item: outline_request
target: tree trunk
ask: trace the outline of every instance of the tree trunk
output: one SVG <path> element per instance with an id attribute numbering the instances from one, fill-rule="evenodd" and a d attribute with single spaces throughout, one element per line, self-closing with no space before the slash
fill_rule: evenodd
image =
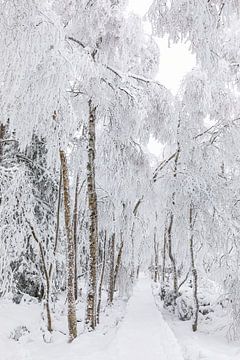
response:
<path id="1" fill-rule="evenodd" d="M 192 327 L 193 332 L 197 331 L 198 321 L 199 308 L 198 293 L 198 277 L 194 259 L 194 245 L 193 241 L 194 239 L 194 235 L 193 230 L 194 232 L 194 226 L 196 218 L 196 214 L 194 219 L 194 210 L 192 202 L 190 205 L 190 215 L 189 219 L 190 223 L 190 250 L 191 266 L 193 282 L 193 295 L 195 307 L 194 312 L 194 318 L 193 322 Z"/>
<path id="2" fill-rule="evenodd" d="M 101 302 L 102 288 L 104 276 L 105 271 L 106 255 L 106 247 L 107 237 L 107 233 L 105 230 L 104 243 L 103 248 L 103 252 L 102 267 L 100 280 L 99 284 L 98 295 L 97 315 L 97 324 L 99 324 L 100 318 Z"/>
<path id="3" fill-rule="evenodd" d="M 54 244 L 53 255 L 54 259 L 55 259 L 58 243 L 59 236 L 60 218 L 61 203 L 62 189 L 62 170 L 60 166 L 60 176 L 58 188 L 58 196 L 57 205 L 56 224 L 55 240 Z M 51 263 L 49 269 L 49 278 L 51 282 L 53 270 L 53 263 Z"/>
<path id="4" fill-rule="evenodd" d="M 41 242 L 37 236 L 33 227 L 30 222 L 27 221 L 28 224 L 31 230 L 32 235 L 34 239 L 37 243 L 39 247 L 40 255 L 42 261 L 43 273 L 45 280 L 44 294 L 45 302 L 44 306 L 45 305 L 47 317 L 47 330 L 52 333 L 52 322 L 50 306 L 50 282 L 49 273 L 47 269 L 47 264 L 45 258 L 44 250 Z"/>
<path id="5" fill-rule="evenodd" d="M 135 274 L 135 257 L 134 240 L 134 233 L 135 223 L 134 221 L 132 226 L 131 233 L 131 274 L 130 276 L 132 280 L 132 282 L 134 282 Z"/>
<path id="6" fill-rule="evenodd" d="M 167 225 L 165 225 L 164 233 L 163 246 L 163 254 L 162 271 L 162 285 L 163 287 L 165 283 L 166 267 L 166 261 L 167 245 Z"/>
<path id="7" fill-rule="evenodd" d="M 124 245 L 122 238 L 122 232 L 121 235 L 121 241 L 117 257 L 114 273 L 114 288 L 115 290 L 117 278 L 119 271 L 119 270 L 121 263 L 122 254 L 123 248 L 123 243 Z"/>
<path id="8" fill-rule="evenodd" d="M 112 304 L 114 295 L 114 276 L 115 258 L 115 233 L 111 236 L 109 244 L 109 275 L 108 294 L 108 304 Z"/>
<path id="9" fill-rule="evenodd" d="M 3 156 L 3 146 L 4 148 L 3 142 L 5 135 L 5 131 L 6 133 L 5 127 L 4 125 L 0 123 L 0 164 Z"/>
<path id="10" fill-rule="evenodd" d="M 173 221 L 174 217 L 172 212 L 170 212 L 168 230 L 167 228 L 168 242 L 168 250 L 169 258 L 171 262 L 173 271 L 173 287 L 175 299 L 177 298 L 178 294 L 178 280 L 177 273 L 176 262 L 172 252 L 172 231 Z"/>
<path id="11" fill-rule="evenodd" d="M 71 341 L 77 337 L 77 322 L 76 317 L 75 294 L 75 283 L 74 279 L 75 271 L 75 248 L 74 244 L 73 231 L 71 221 L 70 195 L 69 190 L 69 179 L 67 161 L 65 153 L 63 150 L 60 150 L 61 168 L 62 166 L 63 182 L 64 205 L 65 223 L 66 230 L 67 236 L 67 272 L 67 291 L 68 313 L 68 321 L 69 337 L 69 341 Z"/>
<path id="12" fill-rule="evenodd" d="M 161 282 L 161 290 L 160 294 L 161 300 L 164 300 L 166 294 L 165 283 L 166 269 L 166 265 L 167 247 L 167 221 L 165 224 L 164 231 L 163 248 L 162 261 L 162 265 Z"/>
<path id="13" fill-rule="evenodd" d="M 177 272 L 176 261 L 173 255 L 172 248 L 172 230 L 174 218 L 173 210 L 171 210 L 175 207 L 175 203 L 176 193 L 175 190 L 172 195 L 172 209 L 170 210 L 169 217 L 169 223 L 167 231 L 168 239 L 168 252 L 170 260 L 172 265 L 173 273 L 173 286 L 175 300 L 177 298 L 178 294 L 178 277 Z M 177 177 L 178 165 L 180 153 L 180 143 L 178 137 L 179 137 L 180 127 L 181 123 L 179 118 L 177 130 L 177 149 L 174 161 L 174 165 L 173 176 L 175 180 Z"/>
<path id="14" fill-rule="evenodd" d="M 4 147 L 3 142 L 5 135 L 5 127 L 4 125 L 0 123 L 0 166 L 1 164 L 3 159 Z M 0 190 L 0 205 L 2 201 L 2 195 Z"/>
<path id="15" fill-rule="evenodd" d="M 158 267 L 159 266 L 158 261 L 158 253 L 159 249 L 156 237 L 157 237 L 157 233 L 156 233 L 157 231 L 155 226 L 154 231 L 154 281 L 156 284 L 159 278 Z"/>
<path id="16" fill-rule="evenodd" d="M 87 307 L 87 313 L 86 322 L 90 330 L 95 329 L 96 325 L 96 300 L 97 296 L 96 292 L 97 272 L 97 258 L 98 250 L 97 252 L 98 242 L 98 223 L 97 202 L 97 198 L 95 182 L 95 143 L 96 109 L 92 104 L 92 100 L 89 100 L 89 115 L 88 138 L 88 153 L 87 176 L 87 190 L 88 194 L 89 220 L 89 277 L 88 284 Z"/>
<path id="17" fill-rule="evenodd" d="M 74 279 L 75 297 L 75 301 L 77 300 L 78 294 L 78 286 L 77 281 L 78 277 L 77 261 L 77 232 L 78 214 L 78 195 L 79 179 L 79 175 L 77 175 L 76 181 L 75 196 L 74 205 L 73 224 L 73 230 L 74 244 L 75 262 Z"/>

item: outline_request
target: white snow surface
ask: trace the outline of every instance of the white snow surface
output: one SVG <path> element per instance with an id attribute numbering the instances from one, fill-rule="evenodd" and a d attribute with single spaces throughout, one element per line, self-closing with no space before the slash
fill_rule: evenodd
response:
<path id="1" fill-rule="evenodd" d="M 65 335 L 55 331 L 51 343 L 44 343 L 39 328 L 41 320 L 38 304 L 15 305 L 8 302 L 0 302 L 0 360 L 198 360 L 202 359 L 209 360 L 235 360 L 240 359 L 240 348 L 226 343 L 222 343 L 209 335 L 193 334 L 188 329 L 189 325 L 179 321 L 175 323 L 169 318 L 171 329 L 161 312 L 157 309 L 152 293 L 150 279 L 141 277 L 135 288 L 132 296 L 128 302 L 124 319 L 120 321 L 117 327 L 103 331 L 104 327 L 94 332 L 81 334 L 72 344 L 68 343 Z M 24 325 L 30 330 L 30 334 L 22 337 L 19 342 L 9 338 L 11 331 L 19 325 Z"/>
<path id="2" fill-rule="evenodd" d="M 181 349 L 171 329 L 163 319 L 162 315 L 156 308 L 152 294 L 149 280 L 145 279 L 141 279 L 137 285 L 127 307 L 127 314 L 120 327 L 110 349 L 111 354 L 108 360 L 134 360 L 132 359 L 141 360 L 175 360 L 173 359 L 183 360 L 181 353 Z"/>

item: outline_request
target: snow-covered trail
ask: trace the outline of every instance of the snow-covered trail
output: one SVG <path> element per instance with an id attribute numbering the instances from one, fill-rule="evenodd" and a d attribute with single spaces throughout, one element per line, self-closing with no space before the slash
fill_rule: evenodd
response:
<path id="1" fill-rule="evenodd" d="M 126 316 L 119 328 L 116 337 L 111 345 L 112 348 L 110 360 L 135 360 L 183 360 L 181 353 L 181 349 L 172 331 L 164 320 L 160 312 L 157 310 L 151 290 L 151 284 L 149 279 L 141 278 L 135 288 L 133 295 L 128 304 Z"/>
<path id="2" fill-rule="evenodd" d="M 184 360 L 181 352 L 181 348 L 176 338 L 168 325 L 163 318 L 160 311 L 156 307 L 152 293 L 150 280 L 146 278 L 140 278 L 127 305 L 125 317 L 119 324 L 117 329 L 110 331 L 105 335 L 97 331 L 92 333 L 86 333 L 80 336 L 71 344 L 66 343 L 66 339 L 56 339 L 52 344 L 45 344 L 37 340 L 28 342 L 20 343 L 15 342 L 9 339 L 0 350 L 0 360 L 101 360 Z"/>
<path id="3" fill-rule="evenodd" d="M 81 334 L 73 343 L 68 344 L 65 336 L 58 331 L 53 333 L 53 342 L 44 344 L 39 328 L 41 320 L 39 304 L 26 305 L 18 305 L 3 301 L 0 305 L 0 360 L 198 360 L 202 359 L 211 360 L 240 360 L 240 349 L 239 344 L 229 344 L 225 341 L 201 332 L 192 333 L 190 323 L 182 322 L 173 319 L 165 313 L 168 319 L 167 323 L 156 306 L 152 293 L 150 280 L 142 277 L 134 288 L 133 294 L 127 305 L 124 319 L 115 327 L 111 327 L 114 323 L 108 316 L 104 319 L 105 325 L 100 327 L 94 332 Z M 18 342 L 9 338 L 9 334 L 19 325 L 24 325 L 30 330 L 30 334 Z M 122 315 L 117 308 L 113 318 L 118 314 L 120 319 Z M 114 315 L 109 312 L 109 316 Z"/>

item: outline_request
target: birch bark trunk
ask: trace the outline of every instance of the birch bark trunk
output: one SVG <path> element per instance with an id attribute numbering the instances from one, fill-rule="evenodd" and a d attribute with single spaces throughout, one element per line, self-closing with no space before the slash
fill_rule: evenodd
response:
<path id="1" fill-rule="evenodd" d="M 75 296 L 75 300 L 77 300 L 78 296 L 78 285 L 77 281 L 78 277 L 77 255 L 77 233 L 78 215 L 78 196 L 79 180 L 79 176 L 78 174 L 76 179 L 75 196 L 74 205 L 73 224 L 73 231 L 74 245 L 75 261 L 74 278 Z"/>
<path id="2" fill-rule="evenodd" d="M 95 181 L 95 141 L 96 133 L 95 135 L 96 119 L 96 107 L 92 104 L 92 100 L 89 100 L 89 113 L 88 136 L 88 153 L 87 176 L 88 210 L 89 208 L 89 277 L 88 284 L 87 307 L 87 311 L 86 322 L 90 330 L 94 330 L 96 326 L 96 314 L 97 292 L 97 258 L 98 250 L 97 252 L 98 244 L 98 223 L 97 200 L 96 188 Z"/>
<path id="3" fill-rule="evenodd" d="M 5 127 L 4 125 L 0 123 L 0 162 L 1 162 L 3 154 L 3 142 L 5 135 Z"/>
<path id="4" fill-rule="evenodd" d="M 171 262 L 173 271 L 173 287 L 175 299 L 177 298 L 178 294 L 178 280 L 176 263 L 175 258 L 173 255 L 172 248 L 172 231 L 173 221 L 174 217 L 172 211 L 170 214 L 169 223 L 167 231 L 168 239 L 168 252 L 169 258 Z"/>
<path id="5" fill-rule="evenodd" d="M 167 218 L 166 221 L 164 229 L 163 247 L 162 258 L 162 265 L 161 282 L 161 293 L 160 291 L 161 300 L 164 300 L 166 294 L 166 290 L 165 286 L 166 286 L 165 282 L 166 272 L 166 266 L 167 248 L 167 236 L 168 238 L 167 229 Z"/>
<path id="6" fill-rule="evenodd" d="M 194 318 L 193 322 L 192 327 L 193 332 L 197 331 L 198 323 L 199 306 L 198 295 L 198 277 L 197 270 L 195 265 L 194 252 L 194 226 L 196 218 L 196 214 L 194 218 L 194 208 L 192 202 L 190 205 L 190 215 L 189 219 L 190 223 L 190 244 L 189 242 L 190 248 L 191 266 L 193 282 L 193 295 L 195 308 L 194 311 Z"/>
<path id="7" fill-rule="evenodd" d="M 77 337 L 77 322 L 76 317 L 75 294 L 75 250 L 73 232 L 71 220 L 70 196 L 69 187 L 69 178 L 67 161 L 65 152 L 62 150 L 60 150 L 60 156 L 63 178 L 63 184 L 64 204 L 65 224 L 67 236 L 67 292 L 68 314 L 68 321 L 69 337 L 69 341 L 71 341 Z"/>
<path id="8" fill-rule="evenodd" d="M 167 231 L 168 239 L 168 252 L 170 260 L 172 265 L 173 273 L 173 286 L 175 301 L 178 296 L 178 276 L 177 271 L 176 260 L 173 254 L 172 247 L 172 231 L 174 219 L 174 214 L 173 210 L 175 206 L 176 195 L 176 191 L 174 191 L 172 195 L 172 208 L 169 213 L 169 223 Z M 174 161 L 174 165 L 173 176 L 175 180 L 177 177 L 179 158 L 181 150 L 180 145 L 179 139 L 179 135 L 181 123 L 180 118 L 179 118 L 177 130 L 177 149 Z"/>

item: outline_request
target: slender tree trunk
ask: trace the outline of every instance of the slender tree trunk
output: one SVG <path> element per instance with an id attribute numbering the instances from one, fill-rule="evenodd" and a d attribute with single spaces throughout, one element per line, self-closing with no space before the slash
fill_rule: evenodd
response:
<path id="1" fill-rule="evenodd" d="M 78 194 L 79 180 L 79 176 L 78 174 L 76 179 L 75 198 L 74 205 L 73 224 L 73 230 L 74 244 L 75 262 L 74 285 L 75 283 L 75 300 L 77 300 L 78 294 L 78 286 L 77 281 L 78 277 L 77 256 L 77 232 L 78 214 Z"/>
<path id="2" fill-rule="evenodd" d="M 172 248 L 172 230 L 174 218 L 173 210 L 172 210 L 175 206 L 176 192 L 174 191 L 172 195 L 172 209 L 170 210 L 169 217 L 169 223 L 167 231 L 168 239 L 168 252 L 170 260 L 172 265 L 173 273 L 173 286 L 175 299 L 177 298 L 178 294 L 178 277 L 177 272 L 176 261 L 173 255 Z M 177 132 L 177 149 L 174 161 L 174 165 L 173 176 L 175 180 L 177 177 L 178 165 L 180 153 L 181 149 L 180 148 L 179 135 L 181 122 L 179 117 Z"/>
<path id="3" fill-rule="evenodd" d="M 192 327 L 193 332 L 197 331 L 198 323 L 199 306 L 198 293 L 198 276 L 194 258 L 194 226 L 196 218 L 196 214 L 194 219 L 194 208 L 192 202 L 190 205 L 190 215 L 189 219 L 190 223 L 190 244 L 189 242 L 190 248 L 191 268 L 192 272 L 193 284 L 193 295 L 195 307 L 194 312 L 194 318 L 193 322 Z"/>
<path id="4" fill-rule="evenodd" d="M 114 276 L 115 258 L 115 233 L 111 236 L 109 244 L 109 275 L 108 294 L 108 304 L 112 304 L 114 295 Z"/>
<path id="5" fill-rule="evenodd" d="M 44 292 L 45 294 L 45 303 L 47 318 L 47 328 L 49 332 L 52 332 L 53 328 L 52 327 L 52 320 L 50 306 L 51 287 L 52 281 L 53 266 L 53 262 L 52 261 L 50 265 L 48 270 L 47 265 L 45 260 L 44 251 L 41 243 L 36 234 L 32 225 L 28 222 L 29 225 L 32 233 L 32 235 L 35 240 L 38 244 L 40 252 L 40 254 L 43 266 L 43 271 L 46 284 Z M 55 258 L 58 243 L 59 231 L 60 215 L 61 201 L 62 179 L 62 171 L 60 168 L 60 175 L 58 193 L 57 215 L 56 222 L 56 229 L 54 246 L 53 253 L 53 257 Z"/>
<path id="6" fill-rule="evenodd" d="M 0 164 L 2 159 L 3 153 L 3 146 L 4 148 L 3 142 L 5 135 L 6 130 L 4 125 L 0 123 Z"/>
<path id="7" fill-rule="evenodd" d="M 0 123 L 0 166 L 1 164 L 3 159 L 4 147 L 3 142 L 5 135 L 5 127 L 4 125 Z M 0 205 L 2 201 L 2 195 L 0 190 Z"/>
<path id="8" fill-rule="evenodd" d="M 87 315 L 86 322 L 90 330 L 95 329 L 96 325 L 96 315 L 97 281 L 97 258 L 98 250 L 97 252 L 98 244 L 98 223 L 97 202 L 97 198 L 95 180 L 95 137 L 96 115 L 96 107 L 94 107 L 91 100 L 89 100 L 89 115 L 88 138 L 88 153 L 87 176 L 87 188 L 88 194 L 89 220 L 89 277 L 88 284 L 87 307 Z"/>
<path id="9" fill-rule="evenodd" d="M 60 167 L 60 174 L 58 190 L 57 210 L 56 219 L 56 226 L 55 239 L 53 252 L 53 256 L 55 259 L 57 249 L 59 236 L 60 218 L 61 203 L 62 185 L 62 170 Z M 51 281 L 52 277 L 53 267 L 53 263 L 51 263 L 49 269 L 49 278 Z"/>
<path id="10" fill-rule="evenodd" d="M 45 280 L 44 294 L 45 302 L 44 306 L 45 305 L 47 317 L 47 328 L 49 332 L 52 332 L 52 322 L 50 306 L 50 282 L 49 273 L 47 269 L 47 264 L 45 258 L 44 250 L 41 242 L 37 236 L 33 227 L 30 222 L 27 221 L 28 224 L 31 230 L 32 235 L 34 239 L 37 243 L 39 247 L 40 255 L 42 261 L 43 273 Z"/>
<path id="11" fill-rule="evenodd" d="M 116 262 L 114 273 L 114 290 L 116 286 L 116 283 L 119 271 L 120 268 L 122 255 L 123 247 L 124 244 L 122 238 L 122 232 L 120 236 L 121 237 L 121 241 L 117 257 Z"/>
<path id="12" fill-rule="evenodd" d="M 178 294 L 178 278 L 177 273 L 176 262 L 172 252 L 172 231 L 173 221 L 174 217 L 172 212 L 170 212 L 168 230 L 167 228 L 168 242 L 168 252 L 169 258 L 171 262 L 173 271 L 173 287 L 175 298 L 177 298 Z"/>
<path id="13" fill-rule="evenodd" d="M 140 269 L 140 265 L 138 265 L 137 268 L 136 279 L 140 278 L 139 277 Z"/>
<path id="14" fill-rule="evenodd" d="M 102 289 L 103 282 L 105 270 L 106 256 L 106 247 L 107 237 L 107 233 L 105 230 L 104 241 L 103 250 L 102 267 L 100 279 L 98 293 L 98 297 L 97 314 L 97 324 L 99 324 L 100 318 L 101 303 Z"/>
<path id="15" fill-rule="evenodd" d="M 43 245 L 39 242 L 40 253 L 41 255 L 43 266 L 45 278 L 46 284 L 46 292 L 45 297 L 46 303 L 45 303 L 47 318 L 47 328 L 49 332 L 52 332 L 52 322 L 50 306 L 50 278 L 49 278 L 46 264 L 44 256 L 44 252 L 42 246 Z"/>
<path id="16" fill-rule="evenodd" d="M 62 166 L 63 182 L 64 206 L 65 220 L 65 224 L 67 236 L 67 273 L 67 291 L 68 313 L 68 321 L 69 337 L 69 341 L 71 341 L 77 337 L 77 322 L 76 317 L 75 294 L 75 283 L 74 279 L 75 271 L 75 249 L 74 242 L 72 225 L 71 220 L 70 195 L 69 188 L 69 179 L 67 161 L 65 152 L 62 150 L 60 150 L 61 168 Z"/>
<path id="17" fill-rule="evenodd" d="M 156 284 L 159 278 L 159 274 L 158 269 L 159 266 L 158 261 L 159 263 L 158 258 L 158 254 L 159 248 L 158 246 L 156 236 L 157 238 L 157 233 L 156 233 L 157 231 L 155 226 L 154 233 L 154 281 Z"/>
<path id="18" fill-rule="evenodd" d="M 164 300 L 166 293 L 165 285 L 166 269 L 166 265 L 167 247 L 167 242 L 168 238 L 167 231 L 168 230 L 167 226 L 167 222 L 165 223 L 164 232 L 163 246 L 162 261 L 162 265 L 161 282 L 161 290 L 160 294 L 161 300 Z"/>
<path id="19" fill-rule="evenodd" d="M 162 271 L 162 285 L 163 287 L 165 283 L 166 267 L 166 261 L 167 245 L 167 225 L 165 225 L 164 233 L 163 246 L 163 254 Z"/>
<path id="20" fill-rule="evenodd" d="M 131 277 L 133 283 L 135 276 L 135 257 L 134 240 L 134 233 L 135 223 L 134 221 L 132 226 L 131 233 Z"/>
<path id="21" fill-rule="evenodd" d="M 131 274 L 130 276 L 132 280 L 132 284 L 133 283 L 136 276 L 135 271 L 135 248 L 134 237 L 135 223 L 135 219 L 133 221 L 130 237 L 131 239 Z M 135 206 L 134 207 L 133 211 L 134 219 L 135 217 L 136 218 L 139 206 L 140 206 L 143 200 L 143 195 L 137 202 Z M 136 271 L 139 272 L 139 271 L 140 270 Z"/>

